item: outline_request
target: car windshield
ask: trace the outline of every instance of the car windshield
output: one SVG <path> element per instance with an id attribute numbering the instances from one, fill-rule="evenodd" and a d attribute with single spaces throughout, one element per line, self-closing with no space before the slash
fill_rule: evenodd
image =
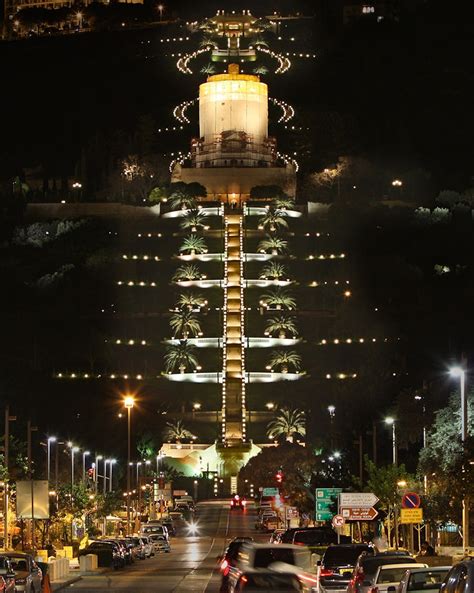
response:
<path id="1" fill-rule="evenodd" d="M 324 555 L 323 562 L 323 566 L 355 566 L 355 565 L 360 554 L 368 548 L 365 546 L 343 547 L 331 546 L 326 551 Z"/>
<path id="2" fill-rule="evenodd" d="M 292 575 L 276 574 L 254 575 L 246 574 L 241 577 L 241 583 L 245 586 L 241 587 L 245 591 L 252 589 L 270 591 L 274 590 L 281 591 L 300 591 L 301 589 L 297 578 Z"/>
<path id="3" fill-rule="evenodd" d="M 417 572 L 410 575 L 407 591 L 434 590 L 439 590 L 439 587 L 447 573 L 449 570 L 425 570 L 427 571 Z"/>
<path id="4" fill-rule="evenodd" d="M 301 550 L 302 551 L 274 546 L 276 547 L 258 549 L 255 551 L 254 564 L 254 568 L 266 568 L 271 564 L 275 562 L 280 562 L 302 567 L 305 568 L 309 568 L 309 554 Z"/>
<path id="5" fill-rule="evenodd" d="M 377 580 L 377 584 L 379 583 L 383 584 L 392 583 L 399 583 L 403 577 L 406 572 L 407 568 L 403 567 L 399 568 L 392 567 L 390 568 L 382 568 L 379 573 Z"/>
<path id="6" fill-rule="evenodd" d="M 12 567 L 14 571 L 23 572 L 27 572 L 28 570 L 28 563 L 27 559 L 23 558 L 18 558 L 12 557 L 14 558 L 10 558 L 10 560 Z"/>

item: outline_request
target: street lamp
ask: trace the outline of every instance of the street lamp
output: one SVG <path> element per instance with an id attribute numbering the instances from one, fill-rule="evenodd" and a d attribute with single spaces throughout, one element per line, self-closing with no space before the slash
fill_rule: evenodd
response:
<path id="1" fill-rule="evenodd" d="M 57 438 L 52 436 L 47 438 L 47 477 L 48 485 L 50 481 L 51 457 L 51 443 L 56 442 Z"/>
<path id="2" fill-rule="evenodd" d="M 392 457 L 393 465 L 398 465 L 398 451 L 397 442 L 396 423 L 396 419 L 392 417 L 385 418 L 385 422 L 388 426 L 392 426 Z"/>
<path id="3" fill-rule="evenodd" d="M 106 489 L 107 471 L 107 464 L 110 464 L 111 466 L 111 459 L 105 459 L 104 462 L 104 474 L 103 479 L 104 477 L 103 484 L 103 491 L 104 497 L 106 493 Z"/>
<path id="4" fill-rule="evenodd" d="M 128 395 L 124 397 L 124 405 L 127 410 L 127 535 L 130 535 L 130 501 L 131 479 L 130 475 L 131 457 L 131 411 L 134 406 L 135 401 L 133 395 Z"/>
<path id="5" fill-rule="evenodd" d="M 329 412 L 331 420 L 333 417 L 334 419 L 336 407 L 334 405 L 330 405 L 327 408 L 328 412 Z"/>
<path id="6" fill-rule="evenodd" d="M 464 453 L 468 436 L 468 411 L 465 385 L 466 381 L 466 370 L 460 366 L 455 366 L 450 369 L 450 375 L 455 378 L 459 378 L 460 382 L 461 406 L 461 437 Z M 464 551 L 468 549 L 469 545 L 469 505 L 470 503 L 468 495 L 464 494 L 462 508 L 462 524 L 463 546 Z"/>
<path id="7" fill-rule="evenodd" d="M 334 433 L 334 423 L 336 407 L 333 405 L 329 405 L 327 408 L 330 418 L 330 446 L 332 450 L 334 447 L 334 440 L 335 442 Z"/>
<path id="8" fill-rule="evenodd" d="M 136 465 L 136 481 L 137 489 L 139 489 L 139 469 L 142 464 L 141 462 L 137 462 Z"/>
<path id="9" fill-rule="evenodd" d="M 157 8 L 159 12 L 160 18 L 160 22 L 162 19 L 164 9 L 164 5 L 160 4 L 157 7 Z"/>
<path id="10" fill-rule="evenodd" d="M 112 492 L 113 488 L 113 466 L 116 462 L 116 459 L 111 459 L 110 462 L 110 477 L 109 488 L 109 492 Z"/>
<path id="11" fill-rule="evenodd" d="M 95 491 L 97 495 L 98 487 L 98 478 L 99 464 L 99 460 L 102 460 L 104 456 L 100 455 L 96 455 L 95 460 L 94 476 L 95 486 Z"/>
<path id="12" fill-rule="evenodd" d="M 86 479 L 86 457 L 90 455 L 90 451 L 84 451 L 82 456 L 83 468 L 83 482 L 85 485 Z"/>

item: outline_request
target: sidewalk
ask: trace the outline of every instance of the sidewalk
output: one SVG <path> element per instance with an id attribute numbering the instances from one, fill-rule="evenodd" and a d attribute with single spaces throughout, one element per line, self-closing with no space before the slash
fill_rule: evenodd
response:
<path id="1" fill-rule="evenodd" d="M 75 574 L 70 574 L 67 578 L 55 581 L 51 583 L 51 588 L 53 592 L 59 591 L 80 580 L 81 580 L 82 576 L 78 574 L 74 575 Z"/>

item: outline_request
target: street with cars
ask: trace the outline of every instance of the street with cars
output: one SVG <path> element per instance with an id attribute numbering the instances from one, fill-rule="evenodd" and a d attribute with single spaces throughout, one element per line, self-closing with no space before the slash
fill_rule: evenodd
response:
<path id="1" fill-rule="evenodd" d="M 415 557 L 405 550 L 379 550 L 370 542 L 351 542 L 347 535 L 337 544 L 337 535 L 331 526 L 296 527 L 289 529 L 280 528 L 274 533 L 257 528 L 263 512 L 253 500 L 234 504 L 231 500 L 216 500 L 199 503 L 194 511 L 143 524 L 138 532 L 132 536 L 91 540 L 78 555 L 96 554 L 100 569 L 93 574 L 86 574 L 67 588 L 87 593 L 96 593 L 111 588 L 116 593 L 195 593 L 247 593 L 268 591 L 313 593 L 420 593 L 424 591 L 447 593 L 474 593 L 474 558 L 454 565 L 438 565 L 436 556 Z M 12 552 L 0 554 L 0 593 L 41 593 L 42 570 L 30 554 Z"/>

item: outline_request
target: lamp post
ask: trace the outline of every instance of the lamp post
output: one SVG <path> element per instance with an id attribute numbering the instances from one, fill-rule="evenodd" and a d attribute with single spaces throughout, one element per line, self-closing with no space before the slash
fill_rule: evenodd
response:
<path id="1" fill-rule="evenodd" d="M 334 447 L 334 422 L 336 407 L 333 405 L 329 405 L 327 408 L 328 412 L 330 416 L 330 445 L 331 451 Z"/>
<path id="2" fill-rule="evenodd" d="M 104 497 L 106 493 L 107 471 L 107 464 L 110 464 L 111 466 L 111 459 L 105 459 L 104 462 L 104 466 L 103 487 L 103 491 Z"/>
<path id="3" fill-rule="evenodd" d="M 90 455 L 90 451 L 84 451 L 82 456 L 83 470 L 83 482 L 85 485 L 86 481 L 86 457 Z"/>
<path id="4" fill-rule="evenodd" d="M 130 475 L 131 467 L 131 411 L 134 406 L 134 397 L 130 395 L 124 397 L 124 405 L 127 410 L 127 496 L 126 500 L 127 506 L 127 535 L 130 535 L 130 501 L 131 479 Z"/>
<path id="5" fill-rule="evenodd" d="M 57 438 L 52 436 L 47 438 L 47 474 L 48 488 L 49 486 L 51 470 L 51 443 L 56 442 Z"/>
<path id="6" fill-rule="evenodd" d="M 464 453 L 468 436 L 468 410 L 466 394 L 466 369 L 460 366 L 450 368 L 450 372 L 451 376 L 460 380 L 461 410 L 461 437 L 463 449 Z M 469 547 L 469 505 L 470 503 L 468 495 L 464 494 L 462 504 L 462 525 L 463 547 L 463 551 L 466 551 Z"/>
<path id="7" fill-rule="evenodd" d="M 70 447 L 71 451 L 71 513 L 74 501 L 73 491 L 74 485 L 74 457 L 75 453 L 79 451 L 79 448 L 73 445 L 73 443 L 69 442 L 68 445 Z M 71 519 L 71 543 L 72 545 L 73 535 L 73 519 Z"/>
<path id="8" fill-rule="evenodd" d="M 103 457 L 102 455 L 96 455 L 95 460 L 94 478 L 95 486 L 95 491 L 96 495 L 98 491 L 98 477 L 99 465 L 99 461 L 104 458 Z"/>
<path id="9" fill-rule="evenodd" d="M 392 459 L 393 465 L 398 466 L 398 451 L 397 440 L 396 423 L 396 419 L 392 417 L 385 418 L 385 422 L 388 426 L 392 426 Z"/>
<path id="10" fill-rule="evenodd" d="M 162 19 L 164 9 L 164 5 L 160 4 L 157 7 L 157 8 L 159 12 L 160 18 L 160 22 Z"/>
<path id="11" fill-rule="evenodd" d="M 110 477 L 109 488 L 109 492 L 112 492 L 113 488 L 113 466 L 116 462 L 116 459 L 111 459 L 110 462 Z"/>

